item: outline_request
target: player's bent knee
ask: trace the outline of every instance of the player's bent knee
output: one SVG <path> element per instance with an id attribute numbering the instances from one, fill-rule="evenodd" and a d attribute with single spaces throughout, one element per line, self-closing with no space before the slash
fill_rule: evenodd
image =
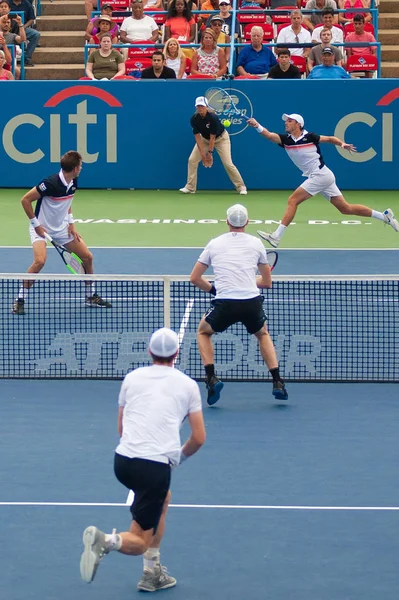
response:
<path id="1" fill-rule="evenodd" d="M 33 265 L 32 265 L 36 272 L 42 270 L 45 265 L 46 261 L 46 258 L 42 257 L 44 258 L 36 258 L 34 261 Z"/>

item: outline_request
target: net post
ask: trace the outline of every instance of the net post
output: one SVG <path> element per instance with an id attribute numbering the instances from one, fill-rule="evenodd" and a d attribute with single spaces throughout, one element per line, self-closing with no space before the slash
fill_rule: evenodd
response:
<path id="1" fill-rule="evenodd" d="M 164 327 L 171 328 L 171 317 L 170 294 L 170 277 L 165 276 L 163 278 L 164 292 L 163 296 L 164 304 Z"/>

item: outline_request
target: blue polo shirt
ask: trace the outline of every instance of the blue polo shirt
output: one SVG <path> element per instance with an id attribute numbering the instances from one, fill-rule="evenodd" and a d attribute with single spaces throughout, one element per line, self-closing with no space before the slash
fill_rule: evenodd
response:
<path id="1" fill-rule="evenodd" d="M 344 69 L 340 66 L 334 65 L 327 67 L 323 65 L 316 65 L 311 71 L 307 78 L 308 79 L 347 79 L 351 78 L 349 73 Z"/>
<path id="2" fill-rule="evenodd" d="M 10 8 L 10 12 L 24 12 L 25 20 L 24 18 L 24 23 L 30 20 L 35 20 L 35 14 L 34 9 L 31 2 L 27 0 L 22 0 L 20 4 L 15 3 L 13 0 L 8 0 Z"/>
<path id="3" fill-rule="evenodd" d="M 237 67 L 242 66 L 247 73 L 255 75 L 268 73 L 271 67 L 277 64 L 277 60 L 271 50 L 264 45 L 260 51 L 255 51 L 251 43 L 243 47 L 238 57 Z"/>

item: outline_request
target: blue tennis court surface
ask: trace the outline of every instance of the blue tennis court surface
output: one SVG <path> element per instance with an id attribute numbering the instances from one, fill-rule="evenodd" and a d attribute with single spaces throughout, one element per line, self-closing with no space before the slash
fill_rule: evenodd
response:
<path id="1" fill-rule="evenodd" d="M 178 583 L 177 587 L 159 594 L 177 600 L 264 600 L 397 600 L 399 585 L 399 552 L 398 529 L 399 505 L 397 423 L 397 384 L 290 384 L 288 406 L 274 404 L 270 382 L 260 383 L 226 383 L 219 405 L 204 410 L 208 438 L 203 450 L 173 473 L 172 500 L 161 557 Z M 3 600 L 104 600 L 140 597 L 136 589 L 143 559 L 113 554 L 106 557 L 91 586 L 79 581 L 79 564 L 82 530 L 91 523 L 107 531 L 126 529 L 130 523 L 126 492 L 113 476 L 113 453 L 118 441 L 116 424 L 119 381 L 76 381 L 0 380 L 2 417 L 0 423 L 0 511 L 2 535 L 0 573 Z M 363 252 L 285 252 L 280 252 L 279 274 L 324 273 L 393 273 L 397 271 L 396 252 Z M 199 250 L 122 251 L 99 249 L 94 252 L 99 272 L 162 273 L 188 274 Z M 13 264 L 2 270 L 22 272 L 30 262 L 30 250 L 13 250 Z M 47 271 L 61 271 L 52 251 Z M 286 272 L 285 255 L 291 267 Z M 9 251 L 1 249 L 3 259 Z"/>

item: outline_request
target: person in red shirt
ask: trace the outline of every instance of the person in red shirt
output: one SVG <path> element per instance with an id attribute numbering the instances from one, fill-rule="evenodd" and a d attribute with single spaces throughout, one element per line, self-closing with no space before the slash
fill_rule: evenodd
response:
<path id="1" fill-rule="evenodd" d="M 377 41 L 371 33 L 365 31 L 365 20 L 364 16 L 360 14 L 355 14 L 353 21 L 355 31 L 347 34 L 344 42 L 364 42 L 368 43 Z M 377 46 L 367 46 L 363 47 L 347 47 L 346 50 L 348 56 L 355 55 L 361 56 L 370 55 L 375 55 L 377 50 Z M 365 77 L 371 78 L 373 75 L 373 71 L 365 71 Z"/>

